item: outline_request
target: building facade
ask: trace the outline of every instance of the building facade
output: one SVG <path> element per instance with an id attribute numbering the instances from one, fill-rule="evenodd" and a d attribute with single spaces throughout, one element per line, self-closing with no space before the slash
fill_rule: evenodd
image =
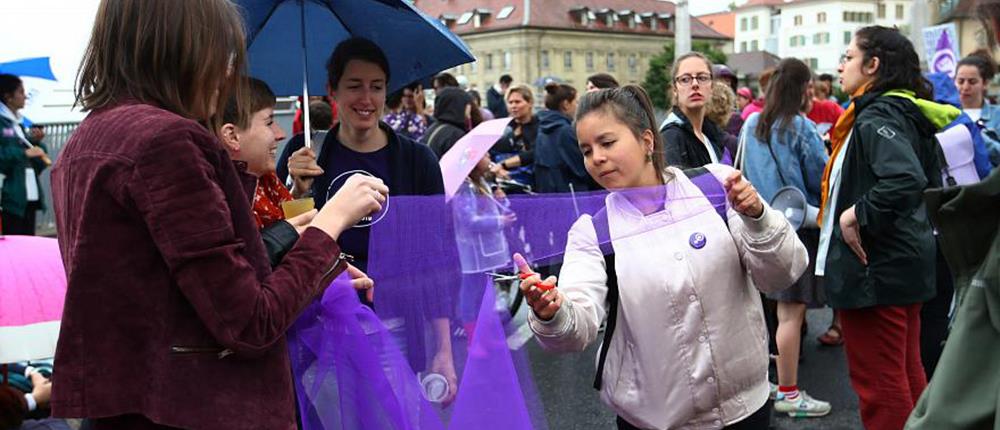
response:
<path id="1" fill-rule="evenodd" d="M 751 52 L 764 49 L 783 58 L 792 57 L 802 59 L 817 73 L 835 73 L 839 64 L 839 59 L 849 44 L 854 32 L 863 26 L 878 25 L 898 28 L 908 35 L 912 12 L 913 0 L 751 0 L 736 10 L 736 34 L 734 40 L 734 49 L 738 52 Z"/>
<path id="2" fill-rule="evenodd" d="M 597 73 L 610 73 L 622 84 L 642 82 L 649 67 L 650 58 L 662 52 L 666 43 L 673 39 L 675 25 L 674 4 L 653 0 L 584 0 L 574 3 L 545 3 L 527 0 L 417 0 L 414 4 L 430 16 L 439 18 L 468 45 L 477 61 L 447 70 L 482 93 L 505 74 L 511 75 L 516 82 L 528 84 L 539 90 L 547 81 L 564 82 L 584 91 L 587 76 Z M 691 19 L 692 40 L 710 42 L 715 49 L 732 52 L 731 39 L 711 29 L 696 18 Z"/>

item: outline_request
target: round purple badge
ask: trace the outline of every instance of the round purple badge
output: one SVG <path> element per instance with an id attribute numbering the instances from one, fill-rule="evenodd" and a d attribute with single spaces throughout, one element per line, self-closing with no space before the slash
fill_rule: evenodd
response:
<path id="1" fill-rule="evenodd" d="M 698 233 L 696 232 L 691 235 L 689 239 L 689 243 L 693 248 L 698 249 L 703 248 L 706 244 L 707 240 L 706 236 L 702 233 Z"/>

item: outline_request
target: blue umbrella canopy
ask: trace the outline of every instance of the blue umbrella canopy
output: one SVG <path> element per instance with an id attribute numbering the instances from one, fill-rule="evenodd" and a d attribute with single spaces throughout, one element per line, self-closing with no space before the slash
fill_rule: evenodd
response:
<path id="1" fill-rule="evenodd" d="M 268 83 L 277 95 L 302 94 L 304 78 L 308 80 L 308 91 L 312 94 L 326 94 L 326 62 L 338 43 L 350 37 L 363 37 L 373 41 L 385 52 L 390 64 L 390 81 L 387 90 L 394 91 L 410 83 L 451 67 L 473 61 L 474 58 L 468 48 L 460 39 L 437 20 L 429 17 L 404 0 L 239 0 L 247 27 L 249 70 L 251 75 Z"/>
<path id="2" fill-rule="evenodd" d="M 15 75 L 22 77 L 32 77 L 51 80 L 53 81 L 57 80 L 51 69 L 49 57 L 32 58 L 24 59 L 0 63 L 0 73 L 5 73 Z"/>

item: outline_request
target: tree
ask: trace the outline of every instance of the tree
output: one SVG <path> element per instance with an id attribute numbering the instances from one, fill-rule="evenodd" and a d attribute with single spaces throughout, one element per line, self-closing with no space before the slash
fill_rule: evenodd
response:
<path id="1" fill-rule="evenodd" d="M 650 59 L 650 65 L 643 83 L 643 87 L 649 94 L 654 106 L 661 109 L 668 109 L 670 105 L 666 90 L 670 87 L 670 69 L 673 63 L 674 55 L 674 42 L 669 42 L 664 45 L 663 51 Z M 727 60 L 726 54 L 713 48 L 709 42 L 701 41 L 693 41 L 691 50 L 703 53 L 715 64 L 724 64 Z"/>

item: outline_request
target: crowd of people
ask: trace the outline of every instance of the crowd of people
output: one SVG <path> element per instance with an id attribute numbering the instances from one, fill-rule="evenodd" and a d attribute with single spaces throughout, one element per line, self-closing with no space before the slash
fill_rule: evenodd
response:
<path id="1" fill-rule="evenodd" d="M 601 73 L 589 77 L 583 90 L 555 81 L 535 89 L 504 75 L 482 96 L 446 72 L 433 76 L 431 94 L 416 82 L 390 94 L 390 62 L 377 43 L 354 37 L 337 44 L 326 65 L 328 95 L 300 102 L 312 120 L 288 137 L 274 119 L 275 96 L 266 83 L 245 75 L 244 32 L 239 12 L 226 0 L 159 2 L 104 0 L 79 74 L 78 101 L 89 114 L 51 165 L 41 128 L 23 129 L 18 112 L 25 104 L 24 86 L 16 76 L 0 74 L 0 210 L 4 234 L 34 234 L 35 213 L 45 209 L 38 174 L 52 165 L 52 199 L 68 286 L 53 372 L 25 369 L 22 391 L 0 385 L 0 429 L 15 428 L 48 407 L 54 416 L 85 418 L 86 428 L 295 428 L 297 408 L 285 332 L 342 272 L 368 308 L 381 306 L 372 277 L 372 227 L 393 195 L 446 199 L 440 160 L 468 133 L 490 118 L 510 118 L 502 135 L 474 165 L 450 201 L 455 237 L 461 271 L 456 301 L 440 300 L 418 312 L 379 313 L 415 373 L 441 375 L 446 388 L 438 400 L 445 407 L 458 397 L 462 373 L 452 344 L 457 332 L 471 340 L 492 271 L 518 270 L 531 333 L 545 349 L 556 352 L 581 351 L 601 341 L 595 387 L 616 416 L 618 429 L 718 428 L 767 430 L 773 412 L 801 418 L 826 416 L 835 407 L 798 387 L 806 309 L 830 306 L 835 316 L 820 343 L 843 346 L 863 425 L 868 429 L 941 428 L 949 410 L 926 392 L 957 386 L 956 363 L 942 347 L 961 296 L 951 238 L 934 220 L 946 216 L 923 199 L 927 191 L 957 184 L 937 134 L 968 123 L 976 178 L 990 181 L 1000 160 L 1000 113 L 986 91 L 998 68 L 986 50 L 960 60 L 953 79 L 927 80 L 912 43 L 896 29 L 874 26 L 858 29 L 837 68 L 843 100 L 834 99 L 834 78 L 790 57 L 759 77 L 759 88 L 742 87 L 733 72 L 696 51 L 679 55 L 668 72 L 671 107 L 659 121 L 646 90 Z M 564 235 L 565 250 L 557 264 L 531 267 L 509 242 L 518 219 L 509 198 L 604 192 L 599 211 L 581 214 Z M 791 189 L 813 210 L 799 227 L 771 202 Z M 291 215 L 285 203 L 311 197 L 315 208 Z M 195 49 L 181 38 L 196 38 L 207 46 Z M 991 423 L 982 413 L 964 423 Z"/>

